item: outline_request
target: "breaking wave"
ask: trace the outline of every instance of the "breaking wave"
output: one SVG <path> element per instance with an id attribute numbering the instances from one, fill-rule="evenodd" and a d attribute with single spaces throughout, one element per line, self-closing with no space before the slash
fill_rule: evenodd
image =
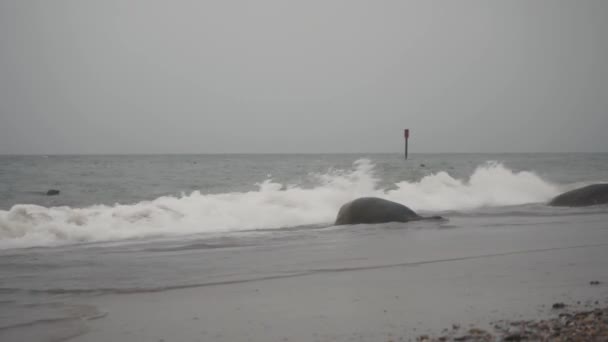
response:
<path id="1" fill-rule="evenodd" d="M 490 162 L 476 168 L 468 179 L 457 179 L 442 171 L 427 176 L 416 182 L 401 181 L 387 189 L 379 187 L 380 181 L 374 173 L 374 165 L 368 160 L 363 159 L 355 162 L 351 170 L 336 170 L 323 174 L 312 175 L 317 186 L 306 188 L 296 185 L 285 186 L 269 179 L 259 183 L 257 191 L 216 194 L 204 194 L 197 191 L 179 196 L 167 196 L 134 204 L 98 205 L 83 208 L 63 207 L 48 208 L 35 205 L 19 204 L 6 211 L 0 211 L 0 249 L 37 246 L 50 246 L 64 244 L 201 233 L 217 233 L 261 229 L 272 229 L 333 222 L 340 205 L 359 196 L 376 196 L 400 202 L 415 210 L 425 212 L 455 210 L 469 210 L 482 207 L 516 205 L 543 202 L 559 193 L 559 187 L 544 180 L 532 172 L 515 172 L 498 163 Z"/>

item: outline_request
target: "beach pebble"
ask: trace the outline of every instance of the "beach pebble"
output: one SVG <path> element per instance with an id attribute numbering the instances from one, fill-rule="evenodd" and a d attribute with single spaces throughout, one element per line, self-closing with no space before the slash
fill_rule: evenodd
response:
<path id="1" fill-rule="evenodd" d="M 556 303 L 555 302 L 552 306 L 553 309 L 562 309 L 566 307 L 566 305 L 564 303 L 560 302 Z"/>
<path id="2" fill-rule="evenodd" d="M 504 339 L 504 341 L 520 341 L 524 339 L 520 333 L 515 333 L 507 335 Z"/>

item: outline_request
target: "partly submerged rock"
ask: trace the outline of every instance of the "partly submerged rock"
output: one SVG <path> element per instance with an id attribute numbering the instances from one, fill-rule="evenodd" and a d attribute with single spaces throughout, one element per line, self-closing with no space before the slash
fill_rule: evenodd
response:
<path id="1" fill-rule="evenodd" d="M 608 203 L 608 183 L 604 184 L 595 184 L 576 189 L 562 194 L 552 199 L 548 204 L 552 206 L 566 206 L 575 207 L 588 206 Z"/>
<path id="2" fill-rule="evenodd" d="M 393 222 L 404 222 L 428 219 L 443 219 L 437 216 L 433 217 L 422 217 L 409 208 L 401 204 L 380 198 L 370 197 L 362 197 L 354 200 L 343 205 L 340 209 L 334 225 L 369 224 L 373 224 Z"/>
<path id="3" fill-rule="evenodd" d="M 47 197 L 48 196 L 53 196 L 58 195 L 60 194 L 60 190 L 55 189 L 51 189 L 46 192 Z"/>

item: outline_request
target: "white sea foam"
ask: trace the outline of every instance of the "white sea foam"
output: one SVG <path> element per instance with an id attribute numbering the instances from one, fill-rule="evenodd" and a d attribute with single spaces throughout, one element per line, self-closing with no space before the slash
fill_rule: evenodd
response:
<path id="1" fill-rule="evenodd" d="M 416 182 L 400 181 L 388 190 L 379 188 L 373 165 L 369 160 L 357 160 L 351 170 L 336 170 L 323 174 L 313 175 L 317 184 L 314 188 L 303 188 L 296 185 L 286 186 L 268 179 L 258 185 L 258 191 L 215 194 L 203 194 L 197 191 L 177 197 L 163 197 L 134 204 L 109 206 L 99 205 L 84 208 L 58 207 L 49 208 L 24 204 L 16 205 L 7 211 L 0 211 L 0 248 L 40 246 L 158 236 L 163 236 L 209 232 L 213 233 L 257 229 L 276 229 L 302 225 L 332 223 L 341 204 L 361 196 L 377 196 L 400 202 L 418 211 L 468 210 L 486 206 L 500 206 L 544 202 L 559 193 L 559 188 L 531 172 L 514 172 L 499 163 L 489 163 L 479 166 L 467 180 L 455 179 L 446 172 L 429 175 Z"/>

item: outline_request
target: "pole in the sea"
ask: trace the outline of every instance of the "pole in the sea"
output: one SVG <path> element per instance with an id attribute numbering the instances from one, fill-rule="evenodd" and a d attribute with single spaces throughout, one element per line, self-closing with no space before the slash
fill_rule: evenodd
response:
<path id="1" fill-rule="evenodd" d="M 404 156 L 406 161 L 408 157 L 408 147 L 409 133 L 409 129 L 404 129 L 405 147 L 405 151 Z"/>

